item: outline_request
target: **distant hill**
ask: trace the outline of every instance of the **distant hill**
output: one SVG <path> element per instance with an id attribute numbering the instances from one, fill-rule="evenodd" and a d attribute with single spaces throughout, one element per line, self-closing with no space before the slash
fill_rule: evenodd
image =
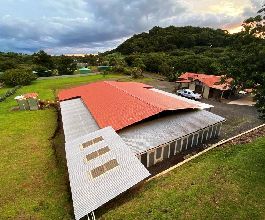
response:
<path id="1" fill-rule="evenodd" d="M 135 35 L 127 40 L 111 52 L 119 52 L 125 55 L 136 53 L 164 52 L 169 52 L 173 51 L 177 49 L 181 49 L 197 47 L 205 47 L 203 46 L 212 47 L 224 47 L 230 44 L 230 35 L 227 31 L 219 29 L 204 28 L 188 26 L 184 27 L 178 27 L 170 26 L 165 28 L 157 27 L 152 28 L 148 33 L 143 33 Z"/>

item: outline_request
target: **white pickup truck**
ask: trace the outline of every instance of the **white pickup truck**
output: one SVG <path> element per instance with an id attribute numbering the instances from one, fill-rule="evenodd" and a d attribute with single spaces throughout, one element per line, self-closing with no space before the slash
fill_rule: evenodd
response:
<path id="1" fill-rule="evenodd" d="M 178 95 L 188 98 L 196 100 L 200 100 L 202 98 L 200 94 L 196 93 L 193 91 L 189 89 L 180 89 L 182 90 L 178 90 L 177 93 Z"/>

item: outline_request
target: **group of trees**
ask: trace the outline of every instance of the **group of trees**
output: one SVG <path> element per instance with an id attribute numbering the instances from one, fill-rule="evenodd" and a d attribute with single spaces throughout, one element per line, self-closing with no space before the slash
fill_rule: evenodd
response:
<path id="1" fill-rule="evenodd" d="M 13 86 L 18 85 L 26 85 L 38 77 L 48 77 L 54 75 L 69 75 L 73 74 L 76 69 L 77 65 L 77 61 L 71 57 L 65 56 L 52 56 L 48 54 L 42 50 L 32 55 L 13 53 L 0 53 L 0 72 L 4 72 L 0 76 L 0 81 L 4 82 L 7 85 Z"/>
<path id="2" fill-rule="evenodd" d="M 62 75 L 69 75 L 73 74 L 76 69 L 77 65 L 76 61 L 71 57 L 67 56 L 53 56 L 49 55 L 42 50 L 38 52 L 33 54 L 33 62 L 34 66 L 33 69 L 38 76 L 45 76 L 47 77 L 55 74 Z"/>

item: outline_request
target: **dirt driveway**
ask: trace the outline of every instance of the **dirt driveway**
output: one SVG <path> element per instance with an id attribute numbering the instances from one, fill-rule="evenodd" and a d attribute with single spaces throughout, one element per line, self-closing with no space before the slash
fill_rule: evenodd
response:
<path id="1" fill-rule="evenodd" d="M 230 104 L 223 103 L 205 99 L 201 101 L 210 104 L 214 106 L 214 108 L 212 108 L 211 112 L 226 118 L 226 122 L 223 124 L 222 131 L 220 137 L 221 139 L 225 139 L 236 135 L 250 129 L 255 127 L 264 123 L 263 121 L 258 118 L 258 113 L 255 107 L 253 106 Z"/>
<path id="2" fill-rule="evenodd" d="M 235 100 L 228 102 L 228 104 L 242 105 L 251 106 L 255 105 L 255 101 L 254 103 L 253 98 L 251 95 L 242 95 L 241 97 Z"/>

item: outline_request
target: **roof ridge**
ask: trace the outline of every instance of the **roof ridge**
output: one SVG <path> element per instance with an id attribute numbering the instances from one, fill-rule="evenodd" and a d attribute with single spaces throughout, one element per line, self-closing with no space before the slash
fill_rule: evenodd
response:
<path id="1" fill-rule="evenodd" d="M 160 108 L 159 109 L 164 111 L 162 108 L 152 104 L 146 101 L 135 95 L 134 95 L 127 91 L 115 85 L 111 84 L 111 82 L 109 81 L 105 81 L 103 82 L 114 87 L 119 90 L 120 90 L 129 95 L 132 97 L 133 97 L 147 104 L 156 108 Z"/>

